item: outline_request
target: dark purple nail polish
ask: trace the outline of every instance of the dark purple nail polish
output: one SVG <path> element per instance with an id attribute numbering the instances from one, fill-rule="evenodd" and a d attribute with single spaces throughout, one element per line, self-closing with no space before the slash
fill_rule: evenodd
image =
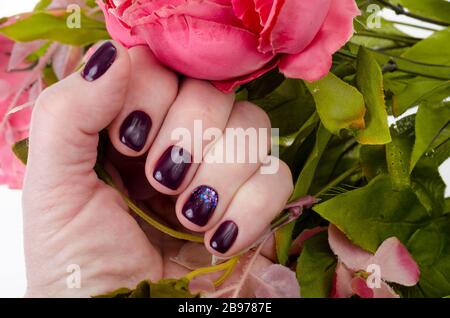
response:
<path id="1" fill-rule="evenodd" d="M 211 239 L 210 246 L 215 250 L 222 254 L 227 252 L 234 243 L 238 234 L 238 228 L 236 224 L 232 221 L 224 221 L 219 227 Z"/>
<path id="2" fill-rule="evenodd" d="M 84 79 L 90 82 L 95 80 L 102 76 L 108 70 L 115 60 L 117 55 L 117 50 L 111 42 L 106 42 L 100 46 L 94 54 L 89 59 L 81 73 Z"/>
<path id="3" fill-rule="evenodd" d="M 192 193 L 188 200 L 185 204 L 182 210 L 182 214 L 190 221 L 195 224 L 199 226 L 205 226 L 208 222 L 217 206 L 218 202 L 218 195 L 217 191 L 212 188 L 208 186 L 203 185 L 196 188 Z"/>
<path id="4" fill-rule="evenodd" d="M 187 151 L 180 147 L 176 146 L 170 146 L 164 153 L 159 160 L 156 166 L 153 176 L 158 182 L 170 189 L 175 190 L 179 187 L 183 180 L 191 164 L 192 160 L 191 154 Z"/>
<path id="5" fill-rule="evenodd" d="M 127 146 L 137 152 L 141 151 L 145 145 L 148 137 L 149 132 L 151 128 L 152 124 L 151 118 L 145 113 L 141 111 L 133 111 L 124 121 L 120 129 L 120 141 Z"/>

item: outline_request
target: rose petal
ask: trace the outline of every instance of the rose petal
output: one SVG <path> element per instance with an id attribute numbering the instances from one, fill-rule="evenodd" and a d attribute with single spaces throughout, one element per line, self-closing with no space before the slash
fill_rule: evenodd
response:
<path id="1" fill-rule="evenodd" d="M 145 44 L 145 41 L 136 36 L 132 35 L 130 27 L 126 25 L 117 17 L 110 11 L 111 9 L 105 5 L 105 3 L 101 0 L 97 0 L 97 3 L 102 10 L 104 14 L 107 28 L 108 32 L 112 37 L 112 38 L 120 43 L 124 46 L 128 48 L 139 45 Z"/>
<path id="2" fill-rule="evenodd" d="M 307 47 L 315 37 L 327 16 L 332 0 L 305 0 L 301 1 L 295 0 L 287 0 L 283 1 L 276 1 L 272 9 L 275 13 L 266 25 L 261 35 L 259 50 L 265 53 L 270 52 L 294 54 L 298 53 Z"/>
<path id="3" fill-rule="evenodd" d="M 265 67 L 250 74 L 246 75 L 233 79 L 225 81 L 213 81 L 212 84 L 218 89 L 225 93 L 229 93 L 239 86 L 247 83 L 263 75 L 278 66 L 278 59 L 274 59 L 265 66 Z"/>
<path id="4" fill-rule="evenodd" d="M 157 23 L 134 27 L 138 36 L 144 38 L 159 61 L 177 71 L 193 78 L 221 81 L 231 79 L 253 73 L 265 67 L 268 62 L 274 57 L 269 54 L 261 54 L 253 48 L 257 45 L 257 37 L 246 30 L 227 25 L 220 24 L 215 22 L 198 19 L 187 16 L 173 16 L 167 19 L 162 19 Z"/>
<path id="5" fill-rule="evenodd" d="M 253 291 L 256 298 L 300 298 L 300 289 L 297 281 L 295 272 L 286 267 L 279 264 L 274 264 L 264 269 L 260 274 L 251 274 L 251 282 Z"/>
<path id="6" fill-rule="evenodd" d="M 246 28 L 250 30 L 255 33 L 259 33 L 261 31 L 263 26 L 261 20 L 259 13 L 256 10 L 255 4 L 253 1 L 231 0 L 233 6 L 233 10 L 236 16 L 242 21 Z"/>
<path id="7" fill-rule="evenodd" d="M 331 298 L 348 298 L 355 294 L 352 287 L 353 271 L 349 270 L 342 262 L 338 261 L 336 268 L 336 271 L 333 278 L 333 284 L 331 294 Z"/>
<path id="8" fill-rule="evenodd" d="M 353 271 L 357 271 L 366 269 L 367 262 L 371 259 L 372 255 L 359 247 L 353 244 L 334 224 L 330 224 L 328 231 L 328 238 L 331 249 L 346 266 Z"/>
<path id="9" fill-rule="evenodd" d="M 196 243 L 190 242 L 186 242 L 180 249 L 177 256 L 170 259 L 178 264 L 187 268 L 187 269 L 194 270 L 203 267 L 211 266 L 212 262 L 212 255 L 208 251 L 203 244 Z"/>
<path id="10" fill-rule="evenodd" d="M 269 18 L 271 11 L 272 8 L 274 4 L 274 0 L 254 0 L 255 5 L 255 9 L 259 14 L 261 21 L 261 25 L 265 26 Z"/>
<path id="11" fill-rule="evenodd" d="M 397 238 L 392 237 L 387 239 L 381 244 L 373 257 L 369 260 L 369 264 L 375 264 L 381 267 L 381 276 L 384 280 L 397 283 L 406 286 L 415 286 L 419 280 L 420 272 L 419 267 L 406 248 Z"/>
<path id="12" fill-rule="evenodd" d="M 282 73 L 291 78 L 299 78 L 310 81 L 314 81 L 319 79 L 326 75 L 331 67 L 332 61 L 332 55 L 344 45 L 351 36 L 353 32 L 353 18 L 360 13 L 354 0 L 332 0 L 329 12 L 320 30 L 314 39 L 305 50 L 300 53 L 283 57 L 279 66 Z"/>

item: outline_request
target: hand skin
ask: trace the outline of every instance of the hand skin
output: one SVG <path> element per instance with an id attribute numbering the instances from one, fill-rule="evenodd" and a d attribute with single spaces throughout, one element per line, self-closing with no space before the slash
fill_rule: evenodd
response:
<path id="1" fill-rule="evenodd" d="M 213 254 L 223 257 L 233 256 L 253 245 L 268 228 L 271 220 L 282 210 L 292 191 L 292 178 L 286 165 L 281 162 L 277 174 L 266 175 L 260 174 L 260 164 L 209 164 L 204 162 L 191 165 L 178 188 L 172 189 L 160 183 L 153 176 L 159 159 L 171 142 L 169 133 L 180 126 L 192 131 L 194 120 L 201 119 L 204 127 L 240 127 L 271 128 L 266 113 L 250 103 L 234 103 L 234 95 L 221 93 L 209 83 L 191 79 L 178 80 L 177 76 L 158 63 L 147 48 L 137 47 L 128 50 L 111 41 L 118 54 L 111 66 L 97 79 L 88 82 L 79 72 L 48 88 L 41 94 L 34 108 L 30 134 L 30 149 L 23 193 L 24 235 L 27 276 L 27 297 L 89 297 L 110 292 L 121 287 L 133 288 L 145 278 L 155 282 L 164 277 L 176 278 L 186 274 L 187 270 L 170 261 L 184 242 L 170 238 L 151 228 L 132 215 L 119 193 L 99 180 L 93 169 L 97 157 L 98 133 L 104 129 L 109 130 L 110 144 L 106 153 L 106 167 L 118 185 L 164 222 L 183 231 L 205 232 L 205 247 Z M 181 212 L 192 191 L 199 185 L 211 185 L 219 194 L 219 204 L 206 225 L 200 226 L 189 221 Z M 121 141 L 121 127 L 128 115 L 137 110 L 146 113 L 153 122 L 144 145 L 139 149 L 132 149 Z M 240 230 L 234 242 L 228 250 L 221 253 L 210 246 L 211 238 L 222 222 L 232 220 Z M 66 281 L 69 275 L 66 268 L 74 263 L 81 268 L 81 288 L 68 288 Z M 271 261 L 261 256 L 256 266 L 267 266 Z M 267 247 L 265 255 L 273 258 L 273 247 Z M 239 268 L 234 278 L 230 278 L 228 284 L 239 276 Z"/>

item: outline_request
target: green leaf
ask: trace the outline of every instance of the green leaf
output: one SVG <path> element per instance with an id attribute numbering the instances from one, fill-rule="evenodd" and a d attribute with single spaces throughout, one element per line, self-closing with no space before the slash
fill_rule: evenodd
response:
<path id="1" fill-rule="evenodd" d="M 387 167 L 390 175 L 392 179 L 393 187 L 395 189 L 401 189 L 410 185 L 409 164 L 411 156 L 412 146 L 412 140 L 408 134 L 401 133 L 394 128 L 391 128 L 392 142 L 386 145 L 386 151 Z"/>
<path id="2" fill-rule="evenodd" d="M 342 129 L 361 129 L 365 127 L 364 117 L 366 112 L 364 103 L 364 99 L 360 92 L 354 87 L 341 80 L 330 72 L 326 77 L 318 81 L 311 83 L 305 82 L 315 101 L 318 113 L 324 126 L 332 133 L 338 135 Z"/>
<path id="3" fill-rule="evenodd" d="M 285 78 L 278 70 L 279 69 L 275 69 L 269 72 L 244 86 L 248 92 L 248 99 L 249 101 L 260 99 L 265 97 L 272 92 L 284 82 Z"/>
<path id="4" fill-rule="evenodd" d="M 401 56 L 404 59 L 396 59 L 397 66 L 403 69 L 433 76 L 437 76 L 443 78 L 450 79 L 450 56 L 444 52 L 450 52 L 450 27 L 434 33 L 431 36 L 419 42 L 404 52 Z M 412 64 L 409 60 L 417 62 Z"/>
<path id="5" fill-rule="evenodd" d="M 422 102 L 417 112 L 416 119 L 415 133 L 416 137 L 414 146 L 410 162 L 409 169 L 410 173 L 412 171 L 419 160 L 430 148 L 433 142 L 437 139 L 439 135 L 450 122 L 450 102 L 448 98 L 450 95 L 450 83 L 432 92 L 432 97 L 426 101 Z"/>
<path id="6" fill-rule="evenodd" d="M 450 23 L 450 3 L 445 0 L 396 0 L 392 3 L 398 3 L 405 7 L 410 11 L 416 14 L 426 17 L 433 18 L 439 21 L 444 22 Z"/>
<path id="7" fill-rule="evenodd" d="M 175 279 L 163 279 L 155 284 L 151 284 L 150 293 L 150 298 L 196 298 L 200 295 L 192 295 L 189 291 L 188 287 L 190 282 L 185 278 L 179 280 Z"/>
<path id="8" fill-rule="evenodd" d="M 429 217 L 427 210 L 422 205 L 414 192 L 409 187 L 398 190 L 394 188 L 390 177 L 386 175 L 381 175 L 373 179 L 367 186 L 337 196 L 323 203 L 314 206 L 313 210 L 335 225 L 342 231 L 355 243 L 368 251 L 375 252 L 379 245 L 388 237 L 397 236 L 402 242 L 406 242 L 417 229 L 427 224 Z"/>
<path id="9" fill-rule="evenodd" d="M 34 11 L 40 11 L 44 10 L 51 4 L 52 0 L 40 0 L 36 5 L 34 8 Z"/>
<path id="10" fill-rule="evenodd" d="M 403 114 L 407 110 L 412 107 L 419 105 L 420 102 L 430 96 L 429 92 L 440 86 L 445 82 L 438 80 L 430 79 L 421 77 L 407 78 L 403 76 L 394 75 L 394 72 L 389 74 L 385 75 L 384 80 L 386 87 L 394 93 L 392 97 L 392 109 L 393 115 L 397 117 Z"/>
<path id="11" fill-rule="evenodd" d="M 326 298 L 330 296 L 332 284 L 332 280 L 335 272 L 336 264 L 336 259 L 328 244 L 328 237 L 326 232 L 322 232 L 312 237 L 305 241 L 303 249 L 298 260 L 296 269 L 298 282 L 300 286 L 302 298 Z"/>
<path id="12" fill-rule="evenodd" d="M 332 135 L 321 125 L 320 125 L 316 133 L 315 145 L 308 158 L 297 180 L 294 191 L 291 198 L 294 199 L 307 195 L 313 181 L 319 161 Z M 289 251 L 292 241 L 292 234 L 296 223 L 292 222 L 276 231 L 275 235 L 278 260 L 281 264 L 286 264 L 289 256 Z"/>
<path id="13" fill-rule="evenodd" d="M 436 217 L 442 215 L 445 209 L 445 190 L 446 186 L 436 166 L 425 160 L 421 160 L 411 175 L 412 178 L 411 187 L 414 192 L 421 203 L 426 209 L 429 215 Z"/>
<path id="14" fill-rule="evenodd" d="M 372 180 L 377 176 L 381 174 L 387 174 L 388 172 L 386 160 L 386 151 L 385 146 L 379 145 L 366 145 L 360 148 L 360 158 L 362 170 L 364 175 L 368 181 Z"/>
<path id="15" fill-rule="evenodd" d="M 178 280 L 176 279 L 162 279 L 157 283 L 153 283 L 149 281 L 143 281 L 137 285 L 137 287 L 133 290 L 126 288 L 120 288 L 110 293 L 102 295 L 96 296 L 93 298 L 196 298 L 200 295 L 192 295 L 189 291 L 188 287 L 190 282 L 184 278 Z"/>
<path id="16" fill-rule="evenodd" d="M 13 145 L 12 149 L 17 158 L 24 164 L 25 164 L 26 166 L 28 157 L 29 141 L 27 137 L 26 139 L 19 141 Z"/>
<path id="17" fill-rule="evenodd" d="M 426 297 L 443 297 L 450 294 L 450 214 L 436 219 L 431 222 L 426 226 L 417 230 L 411 237 L 407 244 L 408 249 L 420 267 L 421 274 L 419 283 L 417 287 L 423 292 Z"/>
<path id="18" fill-rule="evenodd" d="M 384 99 L 383 76 L 380 67 L 370 52 L 362 46 L 358 52 L 357 71 L 356 79 L 358 87 L 364 98 L 367 109 L 365 116 L 365 128 L 357 131 L 356 138 L 359 143 L 366 144 L 385 144 L 391 142 L 391 138 L 388 123 L 388 116 Z"/>
<path id="19" fill-rule="evenodd" d="M 46 12 L 40 11 L 32 14 L 12 24 L 0 28 L 0 33 L 16 41 L 25 42 L 41 39 L 55 41 L 66 44 L 82 46 L 94 43 L 109 38 L 109 34 L 106 30 L 104 23 L 90 18 L 81 13 L 81 28 L 68 28 L 67 24 L 67 20 L 70 15 L 66 14 L 59 16 Z"/>
<path id="20" fill-rule="evenodd" d="M 292 242 L 292 236 L 295 225 L 295 222 L 291 222 L 279 229 L 275 233 L 275 240 L 277 256 L 278 262 L 283 265 L 286 265 L 289 259 L 289 252 Z"/>
<path id="21" fill-rule="evenodd" d="M 315 145 L 312 151 L 309 156 L 307 161 L 303 168 L 303 169 L 298 178 L 291 198 L 295 199 L 303 196 L 307 195 L 315 176 L 317 167 L 325 149 L 332 136 L 321 124 L 317 131 L 316 136 Z"/>

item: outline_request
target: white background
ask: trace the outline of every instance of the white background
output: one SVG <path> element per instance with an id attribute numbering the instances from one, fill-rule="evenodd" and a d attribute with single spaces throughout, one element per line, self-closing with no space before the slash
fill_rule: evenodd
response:
<path id="1" fill-rule="evenodd" d="M 25 272 L 23 252 L 21 198 L 20 191 L 15 191 L 9 190 L 5 187 L 0 186 L 0 297 L 22 297 L 26 288 Z M 4 0 L 0 0 L 0 17 L 9 16 L 21 12 L 30 11 L 38 0 L 22 0 L 16 1 Z M 447 161 L 441 168 L 441 173 L 448 184 L 450 181 L 450 161 Z M 386 16 L 390 19 L 408 21 L 407 19 L 401 19 L 391 12 L 386 12 Z M 404 31 L 409 31 L 418 36 L 425 36 L 428 34 L 418 32 L 414 29 L 405 28 Z M 447 196 L 450 195 L 449 189 L 447 189 Z"/>

